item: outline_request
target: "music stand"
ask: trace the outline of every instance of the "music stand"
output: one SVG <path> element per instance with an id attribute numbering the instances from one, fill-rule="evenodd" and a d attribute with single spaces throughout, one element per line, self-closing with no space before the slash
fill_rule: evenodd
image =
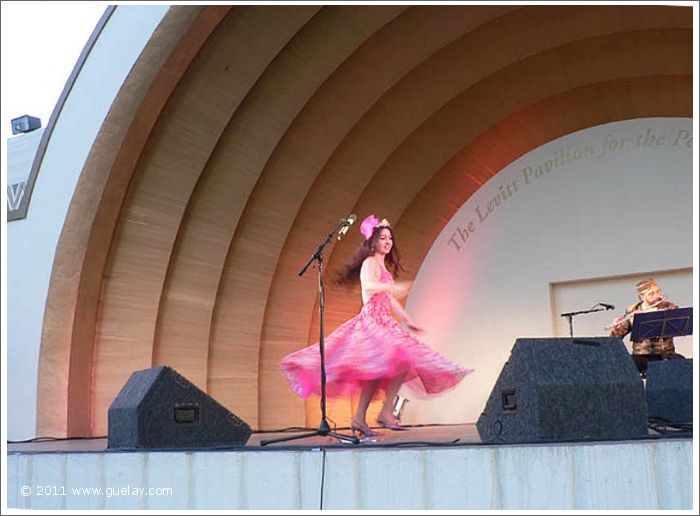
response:
<path id="1" fill-rule="evenodd" d="M 631 334 L 631 342 L 637 342 L 652 338 L 664 338 L 691 335 L 693 330 L 692 325 L 692 307 L 664 310 L 635 314 Z"/>

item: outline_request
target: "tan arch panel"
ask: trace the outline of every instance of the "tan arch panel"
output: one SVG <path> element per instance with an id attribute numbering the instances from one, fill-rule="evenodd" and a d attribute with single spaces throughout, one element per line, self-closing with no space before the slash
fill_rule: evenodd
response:
<path id="1" fill-rule="evenodd" d="M 530 105 L 484 132 L 462 149 L 436 173 L 403 212 L 399 221 L 401 243 L 407 262 L 420 264 L 447 222 L 480 186 L 514 160 L 545 143 L 582 129 L 621 120 L 651 117 L 692 117 L 692 79 L 689 75 L 642 77 L 594 84 Z"/>
<path id="2" fill-rule="evenodd" d="M 296 116 L 327 77 L 369 36 L 401 12 L 404 8 L 388 7 L 381 8 L 337 6 L 321 9 L 275 58 L 236 112 L 219 142 L 197 184 L 184 217 L 164 287 L 154 351 L 154 364 L 166 364 L 187 372 L 204 358 L 208 366 L 191 374 L 206 378 L 206 391 L 253 427 L 257 427 L 257 347 L 244 347 L 236 335 L 247 315 L 227 311 L 217 327 L 214 339 L 221 344 L 209 350 L 210 325 L 221 275 L 230 242 L 246 202 L 274 148 Z M 334 45 L 323 45 L 329 34 L 334 34 Z"/>
<path id="3" fill-rule="evenodd" d="M 423 63 L 384 96 L 353 130 L 326 165 L 301 208 L 283 251 L 270 292 L 265 325 L 265 332 L 276 326 L 294 328 L 296 346 L 300 348 L 305 325 L 318 310 L 308 311 L 308 303 L 315 298 L 317 288 L 314 280 L 302 282 L 296 278 L 295 269 L 305 262 L 305 250 L 314 249 L 318 239 L 327 230 L 328 212 L 349 213 L 359 193 L 389 152 L 419 123 L 472 81 L 489 72 L 489 67 L 507 63 L 525 47 L 533 51 L 534 42 L 550 45 L 558 42 L 550 36 L 546 38 L 524 23 L 510 37 L 510 45 L 487 46 L 488 42 L 498 38 L 506 21 L 512 17 L 522 20 L 523 12 L 517 11 L 485 24 Z M 612 30 L 610 26 L 592 21 L 582 23 L 586 18 L 565 12 L 558 18 L 550 16 L 546 22 L 565 27 L 555 35 L 565 41 L 574 36 Z M 631 30 L 656 24 L 685 25 L 687 20 L 680 21 L 676 15 L 660 20 L 657 12 L 631 21 L 627 19 L 617 30 Z M 334 309 L 326 319 L 328 329 L 346 320 L 346 313 L 355 313 L 359 297 L 340 293 L 327 297 L 327 304 L 333 304 L 337 299 L 348 300 L 348 307 L 337 320 L 332 320 Z M 308 334 L 309 343 L 318 341 L 318 322 L 314 319 Z M 279 377 L 274 368 L 281 355 L 290 351 L 282 350 L 280 355 L 271 357 L 271 372 Z M 315 424 L 318 415 L 312 410 L 306 424 Z M 261 382 L 261 388 L 268 388 L 270 379 Z M 331 402 L 328 413 L 333 414 L 336 406 Z M 347 412 L 347 402 L 340 402 L 344 407 L 341 412 Z M 462 61 L 470 66 L 457 66 Z M 267 343 L 263 342 L 263 349 L 268 350 Z M 313 405 L 318 406 L 317 400 L 312 400 Z M 282 394 L 276 391 L 275 398 Z"/>
<path id="4" fill-rule="evenodd" d="M 482 184 L 504 167 L 527 152 L 556 138 L 588 127 L 616 121 L 642 117 L 692 116 L 692 79 L 688 76 L 660 76 L 638 78 L 598 84 L 543 101 L 518 113 L 482 134 L 444 168 L 426 185 L 394 224 L 404 263 L 410 268 L 409 277 L 414 276 L 430 248 L 444 227 L 454 214 Z M 329 331 L 358 312 L 360 305 L 358 292 L 337 289 L 327 291 L 330 320 L 326 319 Z M 328 402 L 328 413 L 341 425 L 349 424 L 355 404 L 342 400 Z M 312 427 L 320 418 L 319 402 L 313 398 L 306 406 L 306 423 Z M 368 421 L 373 421 L 380 408 L 379 403 L 369 406 Z M 315 319 L 309 333 L 309 342 L 316 342 L 318 338 Z"/>
<path id="5" fill-rule="evenodd" d="M 271 61 L 318 9 L 312 6 L 240 6 L 233 10 L 202 48 L 162 114 L 135 173 L 135 179 L 123 209 L 108 261 L 101 299 L 99 322 L 97 327 L 93 371 L 92 419 L 94 432 L 105 432 L 107 408 L 133 371 L 151 367 L 155 327 L 164 278 L 180 223 L 195 184 L 232 115 Z M 196 384 L 205 387 L 206 356 L 184 351 L 191 366 L 181 373 Z"/>
<path id="6" fill-rule="evenodd" d="M 48 291 L 39 361 L 37 408 L 37 435 L 66 436 L 90 436 L 90 420 L 92 361 L 95 322 L 101 282 L 95 279 L 101 277 L 114 228 L 130 177 L 156 119 L 175 86 L 202 44 L 231 8 L 226 6 L 206 7 L 175 6 L 167 12 L 127 77 L 98 134 L 80 176 L 57 247 Z"/>
<path id="7" fill-rule="evenodd" d="M 529 104 L 589 83 L 628 77 L 667 74 L 676 75 L 687 73 L 691 68 L 690 31 L 682 28 L 656 31 L 640 31 L 591 39 L 571 44 L 536 55 L 504 70 L 471 88 L 445 106 L 412 134 L 388 159 L 367 189 L 356 209 L 363 213 L 382 203 L 389 216 L 396 220 L 403 208 L 400 199 L 413 197 L 438 168 L 469 140 L 491 125 Z M 385 191 L 397 192 L 387 201 L 383 201 Z M 663 34 L 662 45 L 652 41 L 657 34 Z M 572 65 L 571 55 L 576 55 L 577 66 Z M 399 170 L 401 174 L 401 181 L 394 185 Z M 635 68 L 621 64 L 638 62 Z M 396 207 L 391 206 L 393 199 L 399 200 Z M 668 58 L 671 53 L 676 57 L 672 60 Z"/>
<path id="8" fill-rule="evenodd" d="M 113 108 L 112 124 L 96 142 L 84 171 L 100 169 L 99 179 L 80 183 L 57 253 L 42 341 L 40 389 L 52 390 L 52 365 L 63 367 L 65 390 L 52 393 L 54 405 L 44 404 L 44 428 L 80 429 L 75 435 L 106 432 L 106 409 L 133 370 L 169 363 L 257 428 L 318 423 L 317 401 L 304 416 L 304 405 L 290 391 L 277 368 L 281 356 L 317 339 L 315 271 L 298 280 L 296 275 L 332 219 L 355 209 L 361 215 L 377 206 L 397 223 L 399 240 L 412 270 L 446 220 L 429 219 L 430 232 L 407 230 L 409 219 L 432 202 L 441 215 L 471 190 L 471 183 L 455 172 L 461 159 L 483 160 L 487 148 L 509 161 L 570 126 L 556 110 L 570 102 L 594 102 L 592 91 L 604 94 L 597 107 L 569 106 L 572 127 L 645 115 L 657 108 L 664 114 L 685 102 L 691 55 L 691 10 L 661 7 L 365 6 L 245 6 L 170 9 L 189 13 L 189 22 L 178 19 L 181 40 L 165 66 L 155 64 L 168 53 L 149 45 L 144 53 L 163 74 L 153 82 L 154 71 L 140 71 L 139 79 L 150 76 L 154 87 L 125 92 Z M 331 293 L 327 303 L 326 332 L 356 312 L 360 296 Z M 518 125 L 529 121 L 523 113 L 541 113 L 548 117 L 511 146 L 490 131 L 513 135 Z M 358 242 L 327 251 L 327 267 L 342 263 Z M 678 96 L 662 103 L 652 84 Z M 347 403 L 331 413 L 341 423 L 351 408 Z M 161 31 L 170 30 L 171 47 L 179 40 L 165 19 Z M 93 280 L 104 272 L 103 286 Z"/>
<path id="9" fill-rule="evenodd" d="M 536 102 L 547 96 L 564 91 L 572 86 L 571 79 L 576 76 L 571 69 L 567 75 L 547 74 L 546 78 L 539 74 L 541 69 L 558 70 L 556 59 L 566 59 L 566 53 L 558 49 L 518 64 L 473 88 L 462 96 L 458 97 L 412 135 L 385 163 L 382 170 L 374 179 L 353 211 L 362 214 L 377 210 L 377 206 L 382 206 L 382 214 L 394 220 L 398 219 L 407 201 L 413 198 L 436 169 L 440 167 L 467 141 L 512 112 L 518 110 L 519 102 Z M 686 35 L 671 31 L 675 36 L 669 36 L 669 46 L 676 49 L 679 57 L 674 63 L 668 63 L 662 53 L 649 52 L 648 57 L 636 72 L 654 75 L 658 70 L 665 71 L 676 67 L 677 74 L 689 70 L 690 56 L 681 48 L 687 48 Z M 329 328 L 348 318 L 355 309 L 342 308 L 337 312 L 329 305 L 328 314 Z M 619 58 L 628 58 L 629 54 L 648 50 L 633 39 L 627 44 L 616 47 Z M 340 245 L 333 254 L 333 262 L 339 263 L 348 259 L 352 250 Z M 600 53 L 589 55 L 584 53 L 586 62 L 595 70 L 599 60 L 607 59 Z M 609 78 L 616 77 L 618 70 L 613 66 L 607 66 Z M 585 43 L 594 50 L 601 41 L 592 40 Z M 602 77 L 606 67 L 598 66 L 598 77 Z M 523 81 L 528 83 L 527 89 L 516 88 Z M 518 89 L 514 95 L 510 95 L 509 88 Z M 581 75 L 581 84 L 585 84 L 585 76 Z M 474 102 L 475 98 L 480 101 L 477 107 Z M 538 80 L 542 87 L 537 89 Z"/>
<path id="10" fill-rule="evenodd" d="M 437 48 L 457 38 L 474 22 L 474 15 L 456 20 L 454 13 L 437 10 L 432 18 L 426 18 L 422 9 L 409 9 L 372 37 L 328 79 L 297 118 L 276 149 L 247 204 L 233 240 L 223 277 L 212 330 L 212 356 L 226 339 L 217 329 L 233 314 L 239 316 L 238 346 L 259 347 L 260 333 L 270 281 L 284 240 L 298 208 L 322 165 L 342 138 L 383 91 Z M 300 410 L 303 406 L 300 401 L 287 394 L 287 389 L 280 388 L 269 400 L 276 406 L 268 408 L 264 399 L 258 402 L 267 409 L 260 412 L 261 417 L 274 418 L 269 420 L 259 420 L 259 428 L 273 428 L 276 424 L 275 418 L 289 410 L 289 404 L 296 404 Z M 268 361 L 262 360 L 260 370 L 260 395 L 265 396 L 272 381 L 281 386 L 282 381 L 275 363 L 269 376 L 264 366 Z M 274 339 L 264 341 L 259 351 L 265 355 L 269 343 L 274 346 Z M 492 15 L 501 11 L 492 8 L 481 11 L 483 16 Z M 418 36 L 431 33 L 441 35 L 430 39 Z M 401 56 L 392 60 L 381 59 L 383 55 Z M 414 37 L 407 41 L 405 35 L 411 33 Z"/>

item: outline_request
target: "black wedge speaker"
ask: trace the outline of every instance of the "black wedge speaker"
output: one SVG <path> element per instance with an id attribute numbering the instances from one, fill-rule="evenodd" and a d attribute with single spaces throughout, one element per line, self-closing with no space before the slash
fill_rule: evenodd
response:
<path id="1" fill-rule="evenodd" d="M 132 449 L 137 448 L 186 448 L 244 446 L 251 434 L 251 427 L 170 367 L 161 366 L 134 372 L 121 390 L 108 410 L 108 448 Z"/>
<path id="2" fill-rule="evenodd" d="M 484 410 L 477 422 L 477 427 L 481 440 L 488 443 L 508 443 L 624 439 L 648 436 L 646 399 L 643 382 L 621 339 L 608 337 L 594 338 L 523 338 L 517 339 L 489 397 Z"/>
<path id="3" fill-rule="evenodd" d="M 693 368 L 691 359 L 672 359 L 670 360 L 650 361 L 647 371 L 646 389 L 649 418 L 661 420 L 672 423 L 693 423 Z"/>

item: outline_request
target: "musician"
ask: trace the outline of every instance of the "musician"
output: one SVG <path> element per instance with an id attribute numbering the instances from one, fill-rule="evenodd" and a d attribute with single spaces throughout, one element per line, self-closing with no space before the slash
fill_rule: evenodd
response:
<path id="1" fill-rule="evenodd" d="M 638 282 L 635 287 L 640 300 L 626 308 L 625 314 L 617 318 L 613 323 L 610 335 L 622 338 L 630 332 L 633 324 L 634 314 L 660 310 L 677 309 L 677 305 L 664 299 L 655 279 L 651 278 Z M 645 377 L 649 361 L 654 360 L 686 358 L 676 352 L 672 337 L 646 339 L 636 342 L 632 342 L 632 357 L 640 373 Z"/>

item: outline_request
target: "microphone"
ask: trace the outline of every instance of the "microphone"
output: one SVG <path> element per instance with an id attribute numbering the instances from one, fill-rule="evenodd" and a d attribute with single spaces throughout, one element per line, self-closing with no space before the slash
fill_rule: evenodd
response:
<path id="1" fill-rule="evenodd" d="M 599 305 L 603 307 L 607 310 L 613 310 L 615 309 L 615 305 L 604 303 L 598 303 Z"/>
<path id="2" fill-rule="evenodd" d="M 357 214 L 350 214 L 347 218 L 341 219 L 342 227 L 338 233 L 338 240 L 341 240 L 343 236 L 347 233 L 349 228 L 357 219 Z"/>

